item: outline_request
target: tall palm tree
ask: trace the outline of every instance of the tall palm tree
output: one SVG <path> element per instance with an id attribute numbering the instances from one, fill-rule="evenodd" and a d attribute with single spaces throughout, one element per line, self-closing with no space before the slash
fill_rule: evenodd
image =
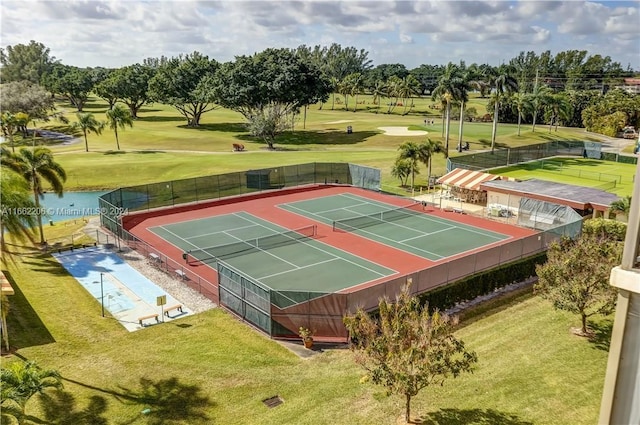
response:
<path id="1" fill-rule="evenodd" d="M 535 128 L 537 121 L 537 116 L 539 111 L 541 111 L 548 101 L 548 100 L 552 93 L 552 90 L 548 86 L 543 84 L 541 85 L 536 84 L 533 89 L 532 93 L 528 94 L 529 98 L 529 102 L 533 115 L 532 132 L 535 132 Z"/>
<path id="2" fill-rule="evenodd" d="M 491 145 L 491 152 L 493 152 L 495 147 L 495 141 L 497 133 L 497 129 L 500 101 L 509 93 L 517 91 L 518 87 L 517 81 L 510 71 L 507 67 L 504 67 L 498 71 L 498 75 L 493 79 L 494 101 L 494 110 Z"/>
<path id="3" fill-rule="evenodd" d="M 35 210 L 36 206 L 30 195 L 30 187 L 27 181 L 23 177 L 8 169 L 3 169 L 0 175 L 0 205 L 2 205 L 0 217 L 0 247 L 3 261 L 7 255 L 11 257 L 11 253 L 6 245 L 5 235 L 11 234 L 14 239 L 20 242 L 29 241 L 33 243 L 35 238 L 34 230 L 37 223 L 36 216 L 28 212 Z M 1 156 L 5 157 L 6 153 Z"/>
<path id="4" fill-rule="evenodd" d="M 51 388 L 61 389 L 63 387 L 60 375 L 58 371 L 51 369 L 42 369 L 33 361 L 23 362 L 19 361 L 10 364 L 5 368 L 0 371 L 0 380 L 3 390 L 8 390 L 2 396 L 7 398 L 3 402 L 3 407 L 9 407 L 11 402 L 17 408 L 21 423 L 23 423 L 26 409 L 26 404 L 32 396 L 38 393 L 43 394 L 46 389 Z"/>
<path id="5" fill-rule="evenodd" d="M 400 145 L 398 149 L 400 152 L 398 158 L 403 159 L 409 160 L 411 165 L 411 187 L 414 188 L 415 179 L 415 175 L 417 172 L 417 164 L 420 159 L 420 151 L 419 147 L 416 143 L 409 141 L 405 141 Z"/>
<path id="6" fill-rule="evenodd" d="M 115 105 L 114 107 L 106 112 L 107 122 L 110 129 L 114 130 L 117 146 L 117 150 L 120 150 L 118 135 L 118 128 L 125 129 L 128 124 L 129 127 L 133 127 L 133 119 L 129 110 L 121 105 Z"/>
<path id="7" fill-rule="evenodd" d="M 335 102 L 335 93 L 338 91 L 339 87 L 339 79 L 334 76 L 332 76 L 329 80 L 332 93 L 332 105 L 331 109 L 334 110 Z"/>
<path id="8" fill-rule="evenodd" d="M 376 111 L 376 115 L 379 111 L 382 99 L 386 96 L 386 85 L 382 80 L 377 80 L 372 88 L 373 103 L 377 106 Z"/>
<path id="9" fill-rule="evenodd" d="M 97 135 L 101 134 L 104 127 L 104 123 L 98 121 L 92 113 L 77 113 L 78 122 L 74 123 L 74 127 L 82 130 L 84 136 L 86 153 L 89 151 L 88 146 L 87 133 L 94 133 Z"/>
<path id="10" fill-rule="evenodd" d="M 427 177 L 427 185 L 430 186 L 430 180 L 432 172 L 432 159 L 435 153 L 444 153 L 444 147 L 440 141 L 435 141 L 427 137 L 427 140 L 418 146 L 418 160 L 426 165 L 428 170 Z"/>
<path id="11" fill-rule="evenodd" d="M 518 131 L 517 135 L 520 136 L 521 134 L 521 122 L 524 112 L 531 108 L 530 100 L 530 96 L 522 92 L 518 92 L 513 95 L 514 105 L 517 110 L 518 116 Z"/>
<path id="12" fill-rule="evenodd" d="M 450 127 L 450 112 L 452 102 L 459 101 L 459 102 L 468 100 L 468 95 L 466 89 L 466 84 L 461 74 L 460 68 L 453 63 L 449 62 L 445 68 L 443 73 L 438 80 L 438 84 L 431 95 L 434 100 L 440 98 L 445 104 L 445 157 L 448 158 Z"/>
<path id="13" fill-rule="evenodd" d="M 555 123 L 555 131 L 557 131 L 558 124 L 560 120 L 566 120 L 570 118 L 572 113 L 572 106 L 567 96 L 563 93 L 558 93 L 552 95 L 548 97 L 547 102 L 547 107 L 550 115 L 549 132 L 551 132 L 552 127 Z"/>
<path id="14" fill-rule="evenodd" d="M 63 194 L 63 182 L 66 181 L 66 173 L 62 166 L 54 160 L 53 153 L 48 148 L 42 147 L 37 147 L 33 149 L 23 148 L 15 155 L 3 149 L 1 159 L 2 165 L 7 167 L 22 176 L 29 184 L 33 192 L 39 228 L 41 245 L 45 242 L 42 224 L 42 217 L 39 199 L 44 193 L 42 181 L 46 181 L 56 194 L 61 198 Z"/>

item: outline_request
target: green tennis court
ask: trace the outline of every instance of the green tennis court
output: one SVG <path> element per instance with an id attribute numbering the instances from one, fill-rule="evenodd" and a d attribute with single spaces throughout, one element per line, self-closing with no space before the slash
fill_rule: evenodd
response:
<path id="1" fill-rule="evenodd" d="M 438 260 L 478 248 L 510 238 L 510 236 L 478 228 L 438 217 L 431 216 L 421 212 L 422 206 L 417 204 L 398 209 L 397 206 L 347 193 L 329 196 L 278 205 L 283 209 L 333 226 L 335 231 L 348 231 L 382 244 L 405 251 L 430 260 Z"/>
<path id="2" fill-rule="evenodd" d="M 250 279 L 274 290 L 287 290 L 324 292 L 334 292 L 353 286 L 393 275 L 397 272 L 313 239 L 315 232 L 315 226 L 295 230 L 285 229 L 245 212 L 228 214 L 152 227 L 149 230 L 186 253 L 186 260 L 192 268 L 206 264 L 216 269 L 217 258 L 234 268 Z"/>

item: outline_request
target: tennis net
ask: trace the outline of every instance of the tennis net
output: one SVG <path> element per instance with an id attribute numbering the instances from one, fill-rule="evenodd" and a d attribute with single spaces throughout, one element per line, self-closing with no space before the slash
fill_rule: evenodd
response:
<path id="1" fill-rule="evenodd" d="M 253 251 L 262 250 L 295 243 L 304 239 L 310 238 L 316 235 L 316 224 L 304 227 L 270 235 L 232 243 L 191 250 L 184 252 L 183 257 L 188 264 L 205 263 L 216 262 L 217 259 L 222 259 L 240 255 Z"/>
<path id="2" fill-rule="evenodd" d="M 418 210 L 419 206 L 421 210 L 424 204 L 421 202 L 416 202 L 410 205 L 360 216 L 333 221 L 333 231 L 352 231 L 380 224 L 380 223 L 391 222 L 405 218 L 414 216 Z"/>

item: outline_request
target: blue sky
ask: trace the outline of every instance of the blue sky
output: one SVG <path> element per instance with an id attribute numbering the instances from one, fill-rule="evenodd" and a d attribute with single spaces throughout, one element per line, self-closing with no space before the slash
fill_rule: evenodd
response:
<path id="1" fill-rule="evenodd" d="M 1 24 L 0 37 L 2 46 L 39 41 L 51 49 L 51 55 L 68 65 L 117 67 L 140 62 L 146 57 L 172 56 L 197 50 L 221 62 L 232 60 L 235 55 L 251 54 L 269 47 L 289 47 L 339 44 L 367 50 L 374 64 L 403 63 L 410 69 L 423 64 L 445 64 L 449 61 L 497 65 L 517 55 L 520 51 L 557 52 L 574 49 L 602 55 L 640 71 L 640 1 L 634 1 L 425 1 L 338 1 L 145 1 L 123 0 L 18 1 L 2 0 L 0 4 Z"/>

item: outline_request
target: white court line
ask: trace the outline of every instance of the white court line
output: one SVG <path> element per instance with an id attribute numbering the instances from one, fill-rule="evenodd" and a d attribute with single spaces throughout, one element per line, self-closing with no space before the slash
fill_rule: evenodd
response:
<path id="1" fill-rule="evenodd" d="M 289 270 L 276 273 L 270 275 L 262 276 L 258 279 L 265 279 L 284 274 L 290 273 L 290 272 L 299 270 L 327 263 L 341 259 L 338 257 L 334 257 L 334 258 L 327 260 L 303 266 L 298 266 L 297 269 L 293 270 Z"/>
<path id="2" fill-rule="evenodd" d="M 328 251 L 322 249 L 302 240 L 301 239 L 298 243 L 306 245 L 317 250 L 333 257 L 338 258 L 342 260 L 350 263 L 365 270 L 367 270 L 382 277 L 390 276 L 398 273 L 397 271 L 383 266 L 379 266 L 395 273 L 390 274 L 384 274 L 354 262 L 345 258 L 336 256 L 335 254 Z M 332 247 L 332 248 L 339 251 L 344 252 L 350 256 L 362 259 L 362 260 L 370 263 L 372 262 L 362 257 L 358 256 L 336 247 Z M 246 212 L 244 214 L 257 218 Z M 263 225 L 258 222 L 254 222 L 258 225 Z M 262 227 L 269 228 L 264 226 Z"/>
<path id="3" fill-rule="evenodd" d="M 421 237 L 433 235 L 438 233 L 454 229 L 457 228 L 454 226 L 439 230 L 429 233 L 424 233 L 418 236 L 401 240 L 400 242 L 404 242 L 421 238 Z"/>
<path id="4" fill-rule="evenodd" d="M 196 238 L 224 233 L 226 234 L 227 232 L 232 231 L 254 227 L 257 227 L 254 225 L 249 225 L 251 226 L 246 226 L 238 227 L 221 231 L 200 234 L 185 238 L 185 240 Z"/>
<path id="5" fill-rule="evenodd" d="M 318 214 L 318 215 L 326 213 L 331 212 L 339 211 L 345 209 L 356 207 L 371 204 L 368 202 L 362 202 L 357 204 L 351 205 L 344 207 L 335 208 L 327 210 L 319 211 L 313 214 Z"/>
<path id="6" fill-rule="evenodd" d="M 467 231 L 489 237 L 498 240 L 502 240 L 512 238 L 512 236 L 503 234 L 488 230 L 485 231 L 492 234 L 488 234 L 478 230 L 469 225 L 461 224 L 454 221 L 442 218 L 436 218 L 424 215 L 417 212 L 413 212 L 416 214 L 409 214 L 412 216 L 418 217 L 419 219 L 438 223 L 439 224 L 447 225 Z M 359 199 L 358 195 L 344 194 L 340 194 L 346 196 L 350 198 Z M 391 205 L 376 201 L 370 203 L 373 205 Z M 493 235 L 501 235 L 501 237 L 495 236 Z"/>
<path id="7" fill-rule="evenodd" d="M 155 227 L 160 227 L 160 228 L 174 236 L 180 240 L 181 240 L 196 248 L 197 249 L 201 249 L 201 248 L 185 239 L 176 234 L 170 230 L 165 228 L 164 226 L 160 225 Z M 184 251 L 184 249 L 179 247 L 177 248 L 182 249 L 180 250 Z"/>

